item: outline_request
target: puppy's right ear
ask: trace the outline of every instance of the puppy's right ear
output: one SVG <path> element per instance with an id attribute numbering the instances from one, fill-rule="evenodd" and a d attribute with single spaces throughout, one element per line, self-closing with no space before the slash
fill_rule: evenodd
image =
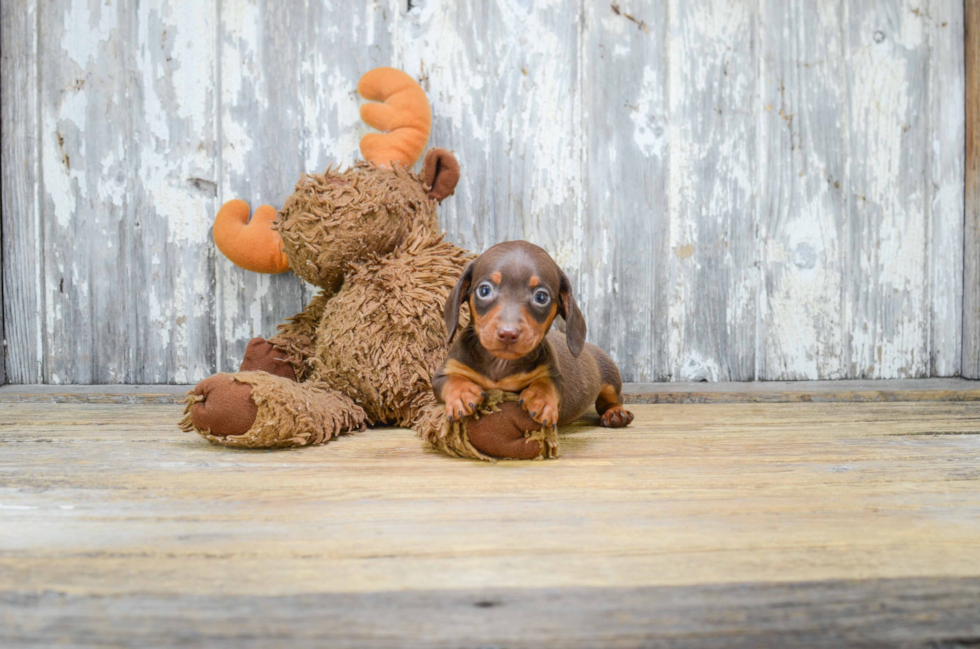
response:
<path id="1" fill-rule="evenodd" d="M 560 278 L 559 312 L 565 321 L 566 327 L 566 340 L 569 350 L 576 359 L 581 353 L 585 343 L 587 330 L 584 318 L 573 296 L 570 282 L 564 272 L 559 270 Z"/>
<path id="2" fill-rule="evenodd" d="M 448 335 L 448 342 L 452 342 L 458 327 L 459 313 L 462 303 L 468 299 L 471 285 L 475 260 L 467 264 L 449 296 L 445 304 L 444 311 L 446 328 Z"/>

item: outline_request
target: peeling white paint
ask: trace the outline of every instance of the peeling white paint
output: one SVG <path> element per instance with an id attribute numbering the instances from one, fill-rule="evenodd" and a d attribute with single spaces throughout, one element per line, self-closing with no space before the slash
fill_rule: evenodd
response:
<path id="1" fill-rule="evenodd" d="M 191 0 L 170 1 L 168 5 L 169 11 L 164 11 L 164 23 L 173 43 L 169 56 L 173 61 L 173 82 L 175 101 L 174 110 L 178 118 L 188 123 L 193 134 L 206 132 L 213 110 L 210 95 L 214 90 L 212 84 L 201 82 L 211 78 L 214 65 L 214 39 L 215 29 L 212 12 L 202 11 L 202 3 Z"/>
<path id="2" fill-rule="evenodd" d="M 60 105 L 46 106 L 44 116 L 45 136 L 42 140 L 42 152 L 45 192 L 52 205 L 58 224 L 62 227 L 70 227 L 77 207 L 76 198 L 80 196 L 85 197 L 87 184 L 85 176 L 78 168 L 79 163 L 84 160 L 85 150 L 84 138 L 80 140 L 77 153 L 71 149 L 73 142 L 69 138 L 71 133 L 84 132 L 87 122 L 88 94 L 81 89 L 76 91 L 68 91 L 62 98 Z M 71 167 L 71 153 L 76 153 L 75 168 Z"/>
<path id="3" fill-rule="evenodd" d="M 752 245 L 756 174 L 758 154 L 754 149 L 758 81 L 751 35 L 758 6 L 717 0 L 693 3 L 671 0 L 669 7 L 668 56 L 669 127 L 668 180 L 670 250 L 689 245 L 690 254 L 672 254 L 668 262 L 670 285 L 667 297 L 669 375 L 682 380 L 749 380 L 754 378 L 755 331 L 758 286 L 757 249 Z"/>
<path id="4" fill-rule="evenodd" d="M 476 112 L 485 97 L 482 93 L 484 82 L 480 76 L 448 64 L 457 58 L 471 46 L 458 31 L 459 25 L 452 23 L 450 19 L 457 11 L 454 0 L 432 0 L 414 8 L 412 14 L 413 21 L 402 26 L 406 31 L 395 30 L 394 36 L 398 41 L 398 48 L 402 66 L 407 70 L 422 70 L 424 61 L 428 62 L 427 71 L 430 76 L 430 88 L 435 80 L 438 92 L 430 92 L 429 97 L 435 119 L 444 119 L 457 128 L 467 128 L 471 138 L 487 143 L 489 134 L 484 123 L 476 117 Z"/>
<path id="5" fill-rule="evenodd" d="M 914 59 L 902 48 L 922 40 L 919 22 L 909 5 L 899 23 L 897 32 L 885 33 L 881 43 L 870 37 L 862 40 L 852 52 L 851 110 L 855 128 L 867 135 L 854 142 L 851 184 L 859 195 L 854 204 L 863 245 L 858 271 L 862 276 L 877 278 L 864 291 L 848 299 L 847 312 L 851 327 L 851 356 L 857 372 L 874 377 L 890 376 L 903 377 L 922 375 L 928 368 L 928 357 L 924 351 L 927 337 L 922 285 L 926 250 L 926 216 L 918 178 L 913 181 L 902 167 L 903 143 L 915 117 L 911 93 L 922 93 L 922 84 L 912 84 Z M 855 15 L 851 16 L 861 27 L 861 34 L 874 34 L 883 27 L 875 14 Z"/>
<path id="6" fill-rule="evenodd" d="M 427 83 L 435 127 L 430 145 L 453 148 L 463 165 L 462 183 L 439 211 L 451 236 L 474 249 L 519 236 L 543 245 L 577 282 L 593 340 L 605 339 L 629 379 L 819 378 L 917 376 L 955 373 L 959 368 L 963 202 L 962 2 L 938 0 L 923 8 L 913 0 L 891 3 L 756 3 L 668 0 L 666 10 L 636 2 L 572 7 L 564 0 L 535 3 L 418 0 L 410 11 L 395 1 L 341 7 L 283 6 L 271 13 L 254 0 L 222 2 L 220 26 L 213 0 L 126 4 L 61 0 L 42 16 L 40 138 L 44 265 L 39 274 L 38 348 L 46 350 L 47 381 L 134 380 L 133 358 L 150 357 L 143 380 L 197 381 L 211 371 L 211 323 L 217 327 L 219 366 L 234 369 L 249 337 L 268 334 L 315 292 L 294 278 L 254 276 L 209 258 L 211 220 L 221 199 L 276 202 L 288 193 L 295 173 L 354 161 L 364 132 L 353 90 L 359 76 L 373 65 L 396 65 Z M 140 307 L 118 303 L 112 316 L 138 324 L 122 343 L 108 343 L 90 315 L 117 283 L 139 293 Z M 303 47 L 275 51 L 288 35 Z M 281 87 L 296 88 L 296 97 L 275 96 Z"/>
<path id="7" fill-rule="evenodd" d="M 83 69 L 96 59 L 101 48 L 113 37 L 112 32 L 117 26 L 117 14 L 113 6 L 89 0 L 71 0 L 63 15 L 63 25 L 76 28 L 65 30 L 61 43 L 61 48 L 68 57 Z M 98 16 L 93 16 L 91 9 L 93 5 L 98 8 Z"/>
<path id="8" fill-rule="evenodd" d="M 693 350 L 688 352 L 686 358 L 679 359 L 677 370 L 677 374 L 675 380 L 682 381 L 699 381 L 716 382 L 722 379 L 721 369 L 718 364 L 714 359 L 705 357 Z"/>
<path id="9" fill-rule="evenodd" d="M 643 78 L 635 108 L 631 108 L 630 117 L 633 123 L 633 139 L 639 149 L 647 157 L 654 156 L 658 158 L 662 158 L 665 143 L 666 129 L 657 123 L 659 116 L 655 114 L 656 108 L 663 105 L 664 101 L 662 94 L 665 85 L 664 80 L 659 79 L 653 66 L 647 65 L 643 71 Z"/>

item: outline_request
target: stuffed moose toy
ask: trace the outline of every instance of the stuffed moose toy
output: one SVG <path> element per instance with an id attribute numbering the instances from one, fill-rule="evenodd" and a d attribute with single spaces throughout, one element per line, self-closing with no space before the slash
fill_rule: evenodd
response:
<path id="1" fill-rule="evenodd" d="M 212 231 L 216 245 L 233 263 L 252 272 L 279 273 L 291 270 L 320 291 L 304 310 L 281 325 L 274 338 L 250 340 L 238 373 L 218 373 L 200 382 L 189 395 L 181 429 L 195 431 L 216 444 L 245 448 L 289 447 L 322 444 L 340 435 L 384 424 L 411 427 L 432 447 L 453 456 L 487 460 L 498 458 L 531 459 L 557 456 L 557 440 L 552 430 L 543 430 L 516 404 L 516 395 L 491 391 L 474 417 L 450 422 L 432 394 L 431 379 L 447 354 L 447 336 L 442 307 L 472 254 L 442 239 L 435 206 L 455 191 L 460 168 L 452 153 L 440 148 L 428 151 L 419 176 L 409 170 L 425 149 L 431 126 L 431 109 L 420 85 L 402 71 L 383 67 L 366 73 L 358 83 L 359 95 L 372 102 L 361 106 L 361 118 L 382 133 L 365 134 L 359 145 L 365 160 L 344 171 L 330 167 L 322 174 L 304 175 L 279 212 L 269 205 L 259 207 L 249 221 L 249 205 L 240 199 L 227 202 L 218 212 Z"/>

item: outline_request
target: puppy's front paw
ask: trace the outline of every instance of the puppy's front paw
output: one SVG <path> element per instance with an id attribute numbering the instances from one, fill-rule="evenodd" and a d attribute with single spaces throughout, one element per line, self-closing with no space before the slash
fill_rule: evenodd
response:
<path id="1" fill-rule="evenodd" d="M 444 397 L 447 417 L 451 421 L 473 414 L 477 406 L 483 402 L 485 397 L 481 387 L 465 379 L 457 379 L 450 382 L 446 387 Z"/>
<path id="2" fill-rule="evenodd" d="M 615 428 L 624 427 L 633 421 L 634 416 L 631 412 L 622 407 L 622 405 L 616 405 L 607 409 L 601 416 L 601 425 L 605 427 Z"/>
<path id="3" fill-rule="evenodd" d="M 558 417 L 558 396 L 554 385 L 549 381 L 541 380 L 533 383 L 520 393 L 520 404 L 529 414 L 533 420 L 545 426 L 556 426 Z"/>

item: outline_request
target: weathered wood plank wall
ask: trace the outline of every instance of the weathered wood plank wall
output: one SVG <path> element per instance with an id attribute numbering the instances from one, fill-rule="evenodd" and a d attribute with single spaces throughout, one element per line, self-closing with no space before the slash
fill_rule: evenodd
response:
<path id="1" fill-rule="evenodd" d="M 7 380 L 18 383 L 193 382 L 218 369 L 235 369 L 249 337 L 268 334 L 313 295 L 295 276 L 259 276 L 239 270 L 214 251 L 208 232 L 215 208 L 230 197 L 280 205 L 302 172 L 354 161 L 362 133 L 355 87 L 360 74 L 380 64 L 399 67 L 422 80 L 434 108 L 433 145 L 453 149 L 465 168 L 457 193 L 440 210 L 451 239 L 477 251 L 504 239 L 527 238 L 549 249 L 574 279 L 594 342 L 608 348 L 629 380 L 753 380 L 957 376 L 969 363 L 969 322 L 964 314 L 964 127 L 964 12 L 962 0 L 658 0 L 634 1 L 382 0 L 366 3 L 274 2 L 267 0 L 55 0 L 3 0 L 3 274 Z"/>
<path id="2" fill-rule="evenodd" d="M 980 0 L 966 0 L 965 6 L 966 40 L 965 54 L 966 82 L 967 91 L 966 96 L 966 201 L 964 263 L 963 332 L 962 375 L 968 378 L 980 379 Z"/>
<path id="3" fill-rule="evenodd" d="M 5 379 L 25 383 L 40 383 L 40 280 L 38 261 L 37 205 L 36 93 L 36 6 L 32 0 L 4 0 L 0 5 L 0 132 L 0 243 L 2 295 Z"/>

